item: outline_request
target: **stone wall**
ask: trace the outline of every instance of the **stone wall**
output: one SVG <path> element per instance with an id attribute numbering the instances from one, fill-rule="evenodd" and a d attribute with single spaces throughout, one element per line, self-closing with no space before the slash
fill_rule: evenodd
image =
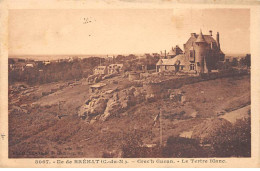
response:
<path id="1" fill-rule="evenodd" d="M 249 74 L 247 70 L 228 70 L 230 71 L 225 71 L 213 73 L 207 73 L 195 76 L 190 76 L 175 78 L 170 79 L 154 83 L 144 83 L 145 90 L 149 93 L 153 94 L 156 96 L 159 94 L 161 94 L 168 89 L 177 89 L 183 86 L 183 85 L 196 83 L 202 81 L 206 81 L 215 79 L 219 78 L 230 77 L 235 77 L 239 76 L 248 75 Z"/>

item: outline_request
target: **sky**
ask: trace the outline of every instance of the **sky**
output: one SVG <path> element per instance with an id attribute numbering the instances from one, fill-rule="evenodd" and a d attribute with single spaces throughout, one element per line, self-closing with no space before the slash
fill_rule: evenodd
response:
<path id="1" fill-rule="evenodd" d="M 183 45 L 188 39 L 193 32 L 199 33 L 201 28 L 203 34 L 209 34 L 209 30 L 213 30 L 214 39 L 218 31 L 220 35 L 220 42 L 222 51 L 227 54 L 250 53 L 250 9 L 86 9 L 64 10 L 31 10 L 17 9 L 15 10 L 9 10 L 9 55 L 53 55 L 80 54 L 84 55 L 91 54 L 115 54 L 158 53 L 165 50 L 169 51 L 172 46 L 179 45 L 183 50 Z"/>

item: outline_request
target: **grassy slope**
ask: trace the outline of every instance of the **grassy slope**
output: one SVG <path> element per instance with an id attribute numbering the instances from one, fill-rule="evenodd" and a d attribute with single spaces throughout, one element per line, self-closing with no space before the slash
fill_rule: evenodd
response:
<path id="1" fill-rule="evenodd" d="M 66 88 L 56 93 L 63 94 L 59 98 L 64 97 L 70 105 L 71 115 L 58 120 L 57 116 L 57 106 L 53 106 L 47 109 L 43 107 L 32 110 L 30 114 L 26 114 L 14 112 L 9 114 L 9 157 L 58 157 L 76 157 L 101 157 L 104 151 L 114 151 L 118 150 L 130 134 L 136 134 L 141 138 L 143 142 L 149 144 L 158 142 L 159 132 L 158 126 L 152 127 L 154 117 L 159 113 L 158 107 L 162 108 L 163 114 L 163 138 L 165 142 L 168 136 L 177 135 L 185 131 L 188 131 L 205 119 L 211 117 L 215 117 L 218 112 L 223 111 L 229 111 L 233 109 L 239 108 L 250 103 L 250 79 L 248 75 L 240 78 L 225 78 L 202 82 L 184 86 L 181 88 L 185 93 L 186 99 L 186 103 L 182 104 L 166 99 L 151 103 L 143 103 L 131 108 L 126 112 L 121 114 L 120 117 L 113 118 L 105 122 L 97 122 L 92 125 L 89 125 L 75 115 L 76 108 L 82 104 L 88 95 L 88 88 L 82 85 L 75 86 L 74 88 Z M 57 100 L 54 95 L 40 99 L 42 103 L 52 99 Z M 193 113 L 197 113 L 197 117 L 193 118 L 189 115 Z M 184 114 L 180 117 L 178 117 L 180 113 Z M 48 151 L 48 154 L 40 154 Z"/>

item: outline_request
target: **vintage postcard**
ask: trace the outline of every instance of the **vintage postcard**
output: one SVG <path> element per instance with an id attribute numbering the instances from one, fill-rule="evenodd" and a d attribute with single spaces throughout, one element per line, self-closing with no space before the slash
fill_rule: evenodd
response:
<path id="1" fill-rule="evenodd" d="M 1 36 L 0 63 L 1 67 L 0 106 L 0 167 L 7 167 L 259 167 L 259 135 L 260 59 L 260 3 L 256 1 L 233 1 L 224 3 L 220 1 L 165 1 L 156 0 L 152 1 L 77 1 L 70 0 L 58 1 L 9 0 L 1 2 Z"/>

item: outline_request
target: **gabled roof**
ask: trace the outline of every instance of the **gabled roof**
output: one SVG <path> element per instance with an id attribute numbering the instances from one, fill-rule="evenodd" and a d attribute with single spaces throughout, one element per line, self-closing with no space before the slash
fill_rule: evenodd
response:
<path id="1" fill-rule="evenodd" d="M 167 65 L 165 66 L 181 65 L 186 65 L 187 63 L 184 58 L 185 58 L 183 54 L 179 54 L 181 55 L 177 55 L 176 57 L 169 59 L 160 59 L 157 63 L 156 65 L 165 65 L 163 66 Z"/>
<path id="2" fill-rule="evenodd" d="M 174 65 L 175 64 L 175 60 L 174 59 L 176 58 L 173 58 L 169 59 L 161 59 L 158 63 L 158 64 L 163 65 Z"/>
<path id="3" fill-rule="evenodd" d="M 189 47 L 193 45 L 191 44 L 196 41 L 199 36 L 197 33 L 194 37 L 191 36 L 188 40 L 185 45 L 185 47 Z M 215 43 L 216 45 L 216 40 L 210 35 L 203 35 L 203 37 L 206 43 L 211 44 L 211 43 Z M 190 49 L 185 49 L 188 50 Z"/>
<path id="4" fill-rule="evenodd" d="M 168 54 L 169 55 L 173 55 L 182 54 L 183 52 L 177 44 L 174 49 L 172 46 L 172 48 Z"/>
<path id="5" fill-rule="evenodd" d="M 210 35 L 204 35 L 204 39 L 209 45 L 211 42 L 215 42 L 216 43 L 215 39 Z"/>

